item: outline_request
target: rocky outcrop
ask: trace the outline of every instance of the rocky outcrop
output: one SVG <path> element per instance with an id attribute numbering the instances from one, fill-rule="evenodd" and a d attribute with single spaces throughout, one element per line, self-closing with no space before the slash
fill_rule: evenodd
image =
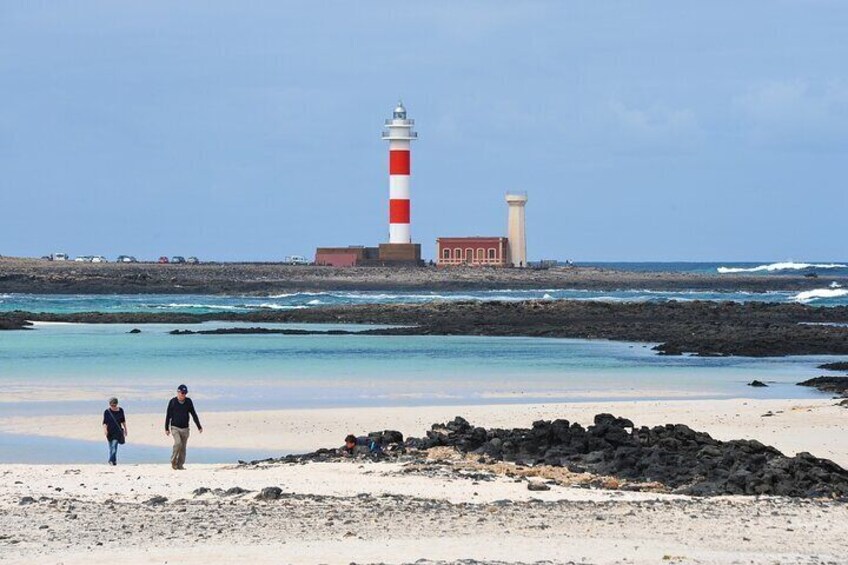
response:
<path id="1" fill-rule="evenodd" d="M 189 330 L 173 330 L 168 333 L 172 335 L 263 335 L 267 334 L 276 335 L 347 335 L 356 334 L 361 332 L 342 330 L 327 330 L 323 331 L 315 330 L 289 329 L 254 327 L 235 327 L 233 328 L 219 328 L 212 330 L 201 330 L 197 331 Z"/>
<path id="2" fill-rule="evenodd" d="M 636 426 L 631 420 L 608 414 L 598 414 L 587 428 L 563 419 L 534 422 L 531 428 L 489 429 L 474 426 L 460 416 L 446 423 L 432 425 L 425 437 L 404 439 L 398 432 L 374 432 L 369 435 L 382 441 L 383 453 L 368 456 L 374 460 L 406 458 L 415 460 L 415 455 L 435 448 L 450 447 L 485 461 L 507 461 L 522 466 L 546 465 L 566 468 L 571 472 L 618 478 L 631 485 L 663 485 L 668 491 L 699 496 L 734 495 L 774 495 L 794 497 L 823 497 L 848 498 L 848 471 L 831 461 L 804 452 L 790 458 L 774 448 L 753 440 L 720 441 L 681 424 L 669 424 L 652 428 Z M 346 458 L 339 449 L 320 449 L 311 453 L 257 461 L 241 464 L 324 462 Z"/>
<path id="3" fill-rule="evenodd" d="M 813 387 L 823 392 L 831 393 L 843 397 L 848 397 L 848 377 L 821 376 L 798 383 L 799 386 L 804 386 Z"/>
<path id="4" fill-rule="evenodd" d="M 26 318 L 15 316 L 10 316 L 8 317 L 0 317 L 0 330 L 24 330 L 29 329 L 33 324 L 25 319 Z"/>
<path id="5" fill-rule="evenodd" d="M 93 323 L 198 323 L 206 321 L 245 321 L 253 323 L 347 323 L 391 325 L 396 327 L 370 329 L 363 333 L 379 335 L 474 335 L 576 338 L 658 343 L 654 350 L 665 355 L 691 353 L 704 356 L 740 355 L 757 357 L 787 355 L 848 354 L 848 328 L 831 324 L 848 322 L 848 307 L 818 308 L 795 304 L 779 304 L 715 302 L 614 304 L 568 301 L 482 302 L 471 301 L 410 305 L 377 304 L 334 307 L 320 307 L 298 310 L 203 314 L 159 313 L 96 313 L 56 314 L 19 312 L 0 314 L 0 319 L 15 317 L 39 321 L 55 321 Z"/>
<path id="6" fill-rule="evenodd" d="M 768 387 L 768 385 L 758 380 L 754 380 L 749 383 L 748 382 L 748 386 L 755 387 Z"/>
<path id="7" fill-rule="evenodd" d="M 835 371 L 848 371 L 848 362 L 836 362 L 832 363 L 828 363 L 817 366 L 820 369 Z"/>
<path id="8" fill-rule="evenodd" d="M 829 460 L 817 458 L 806 452 L 789 458 L 776 449 L 752 440 L 717 441 L 707 434 L 679 424 L 652 427 L 636 427 L 632 421 L 609 414 L 598 414 L 588 429 L 564 420 L 536 421 L 530 429 L 486 429 L 474 426 L 460 417 L 444 424 L 434 425 L 425 438 L 408 440 L 406 445 L 421 449 L 450 445 L 460 451 L 525 465 L 543 464 L 566 467 L 575 472 L 588 472 L 642 482 L 659 482 L 676 492 L 703 496 L 733 494 L 757 495 L 762 494 L 798 497 L 848 497 L 848 471 Z"/>
<path id="9" fill-rule="evenodd" d="M 0 292 L 55 294 L 269 294 L 297 291 L 343 290 L 440 290 L 572 288 L 577 289 L 612 290 L 627 288 L 658 290 L 745 290 L 755 292 L 774 290 L 811 290 L 821 285 L 820 281 L 805 279 L 801 274 L 769 275 L 727 274 L 723 275 L 670 272 L 631 272 L 589 267 L 561 267 L 544 270 L 491 268 L 381 267 L 341 268 L 285 265 L 280 263 L 207 263 L 196 265 L 144 263 L 81 263 L 9 258 L 0 258 Z M 837 277 L 833 280 L 845 282 L 844 277 Z"/>

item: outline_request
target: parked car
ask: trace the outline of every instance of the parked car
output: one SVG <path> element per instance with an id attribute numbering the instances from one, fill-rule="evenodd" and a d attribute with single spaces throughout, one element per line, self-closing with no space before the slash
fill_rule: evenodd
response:
<path id="1" fill-rule="evenodd" d="M 191 256 L 186 259 L 186 263 L 189 264 L 199 264 L 200 262 L 197 257 Z"/>
<path id="2" fill-rule="evenodd" d="M 182 264 L 186 263 L 186 261 L 184 257 L 180 256 L 173 256 L 170 261 L 171 263 Z"/>
<path id="3" fill-rule="evenodd" d="M 164 256 L 160 256 L 158 260 L 158 263 L 165 264 L 169 263 L 169 261 L 168 257 Z"/>
<path id="4" fill-rule="evenodd" d="M 136 258 L 133 256 L 121 255 L 117 257 L 116 262 L 123 263 L 136 263 L 138 262 Z"/>
<path id="5" fill-rule="evenodd" d="M 89 256 L 78 256 L 73 260 L 76 262 L 92 262 L 93 257 Z"/>
<path id="6" fill-rule="evenodd" d="M 69 257 L 66 253 L 54 253 L 49 257 L 54 261 L 67 261 Z"/>
<path id="7" fill-rule="evenodd" d="M 285 258 L 285 263 L 292 265 L 308 265 L 309 261 L 303 256 L 297 255 L 292 255 Z"/>
<path id="8" fill-rule="evenodd" d="M 104 263 L 108 262 L 106 258 L 98 255 L 99 256 L 95 256 L 91 257 L 91 262 L 96 263 Z"/>

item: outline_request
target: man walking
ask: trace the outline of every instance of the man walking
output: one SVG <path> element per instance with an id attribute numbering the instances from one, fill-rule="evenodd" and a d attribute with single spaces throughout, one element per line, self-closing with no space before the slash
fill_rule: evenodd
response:
<path id="1" fill-rule="evenodd" d="M 186 446 L 189 436 L 189 414 L 192 417 L 199 432 L 204 432 L 191 399 L 186 396 L 188 391 L 186 385 L 182 384 L 177 387 L 177 396 L 171 399 L 168 405 L 165 422 L 165 434 L 173 436 L 174 444 L 171 459 L 171 467 L 176 470 L 183 470 L 186 456 Z"/>

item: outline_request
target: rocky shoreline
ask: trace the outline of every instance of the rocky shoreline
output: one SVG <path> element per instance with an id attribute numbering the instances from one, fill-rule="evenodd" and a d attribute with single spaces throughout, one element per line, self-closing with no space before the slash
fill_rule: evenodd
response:
<path id="1" fill-rule="evenodd" d="M 719 441 L 681 424 L 637 428 L 631 420 L 599 413 L 588 428 L 563 420 L 533 422 L 532 428 L 488 429 L 473 426 L 461 416 L 442 424 L 433 424 L 424 438 L 404 438 L 398 431 L 387 430 L 368 434 L 375 442 L 385 447 L 383 452 L 361 455 L 375 459 L 393 460 L 410 452 L 414 454 L 444 447 L 479 458 L 478 462 L 508 461 L 524 467 L 547 466 L 565 468 L 572 473 L 614 478 L 615 489 L 622 486 L 618 481 L 627 482 L 630 490 L 655 490 L 699 496 L 742 495 L 769 495 L 814 498 L 820 497 L 848 499 L 848 471 L 831 461 L 804 452 L 789 458 L 776 449 L 754 440 Z M 344 454 L 334 449 L 322 449 L 309 454 L 288 456 L 275 460 L 254 461 L 248 464 L 323 462 L 344 459 Z M 604 480 L 594 483 L 603 487 Z"/>
<path id="2" fill-rule="evenodd" d="M 848 398 L 848 376 L 821 376 L 798 383 L 797 385 L 813 387 L 822 392 L 831 393 L 841 398 Z"/>
<path id="3" fill-rule="evenodd" d="M 736 355 L 758 357 L 792 355 L 848 355 L 848 307 L 818 308 L 794 304 L 711 302 L 624 303 L 618 304 L 570 301 L 470 302 L 444 302 L 414 305 L 390 305 L 324 306 L 300 310 L 202 314 L 160 313 L 92 313 L 61 314 L 18 312 L 0 314 L 0 320 L 35 321 L 88 323 L 164 323 L 185 324 L 209 321 L 241 321 L 255 323 L 343 323 L 393 325 L 400 327 L 368 329 L 361 333 L 377 335 L 469 335 L 601 339 L 659 344 L 654 348 L 662 355 L 677 355 L 688 353 L 704 356 Z M 245 333 L 244 329 L 221 333 Z"/>
<path id="4" fill-rule="evenodd" d="M 372 290 L 417 291 L 529 289 L 561 288 L 610 291 L 622 289 L 737 291 L 764 292 L 778 290 L 802 291 L 821 287 L 823 281 L 798 274 L 776 275 L 723 274 L 700 274 L 673 272 L 628 272 L 586 267 L 558 267 L 545 270 L 478 268 L 439 268 L 430 266 L 418 268 L 340 268 L 288 265 L 276 263 L 209 263 L 197 265 L 138 263 L 134 264 L 55 262 L 31 259 L 0 258 L 0 293 L 67 294 L 211 294 L 264 295 L 283 292 Z M 848 276 L 827 278 L 848 285 Z"/>

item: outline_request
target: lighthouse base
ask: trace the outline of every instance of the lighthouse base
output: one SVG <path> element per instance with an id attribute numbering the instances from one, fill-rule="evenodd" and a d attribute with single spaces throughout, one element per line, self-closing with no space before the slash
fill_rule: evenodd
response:
<path id="1" fill-rule="evenodd" d="M 388 265 L 402 264 L 411 265 L 421 265 L 421 248 L 420 244 L 411 243 L 379 244 L 379 262 Z"/>
<path id="2" fill-rule="evenodd" d="M 377 247 L 352 246 L 344 247 L 331 247 L 317 248 L 315 256 L 315 265 L 338 267 L 371 266 L 422 266 L 420 244 L 407 244 L 381 244 Z"/>

